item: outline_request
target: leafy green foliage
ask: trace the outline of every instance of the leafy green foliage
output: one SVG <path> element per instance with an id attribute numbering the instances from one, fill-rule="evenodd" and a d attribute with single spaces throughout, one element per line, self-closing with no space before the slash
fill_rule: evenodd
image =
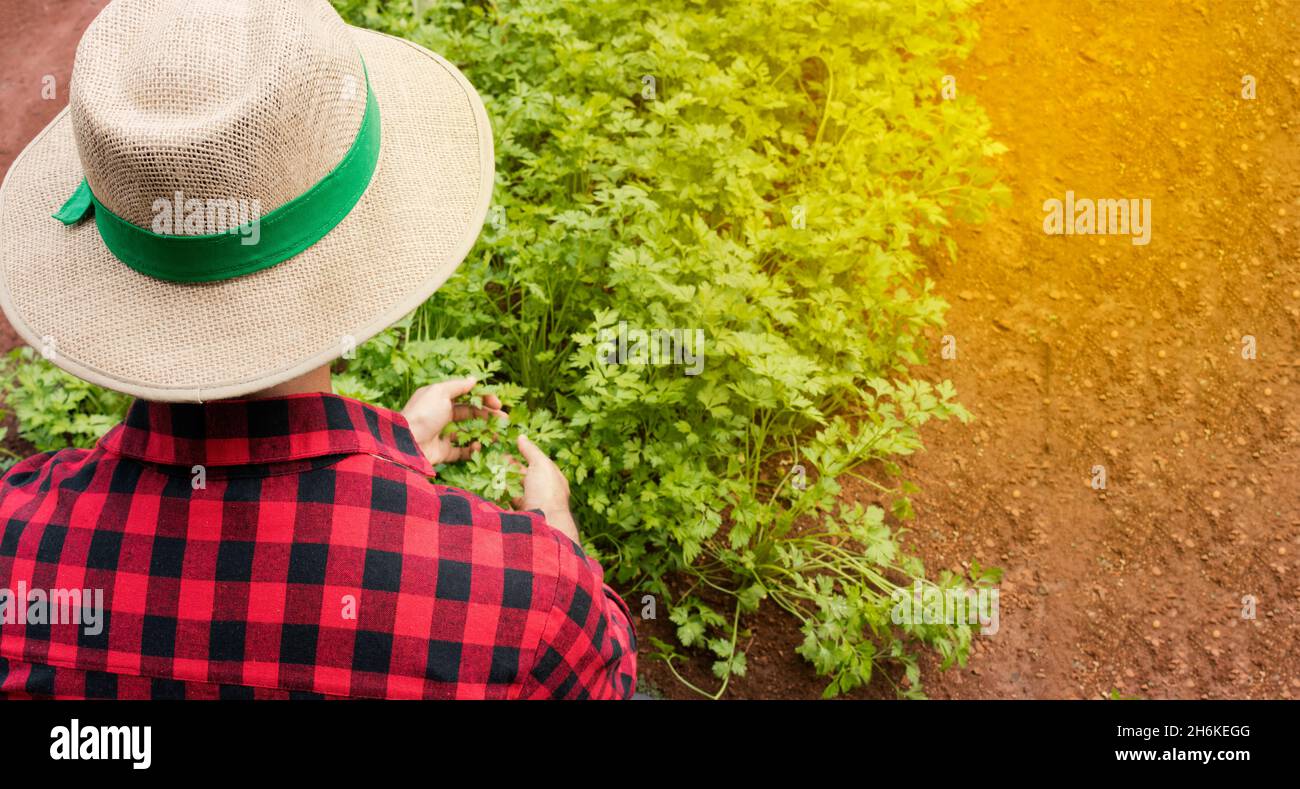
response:
<path id="1" fill-rule="evenodd" d="M 709 655 L 721 687 L 746 671 L 743 616 L 774 603 L 803 624 L 802 656 L 829 679 L 828 696 L 863 685 L 883 661 L 903 669 L 902 695 L 922 692 L 913 643 L 929 645 L 947 664 L 964 662 L 971 638 L 969 625 L 893 625 L 889 597 L 926 573 L 898 544 L 898 523 L 911 517 L 913 488 L 892 462 L 921 448 L 919 429 L 931 419 L 969 419 L 949 384 L 912 379 L 908 368 L 924 361 L 924 332 L 941 325 L 946 305 L 925 275 L 920 250 L 956 254 L 945 229 L 952 220 L 977 221 L 1004 193 L 987 161 L 1003 149 L 989 140 L 987 119 L 971 98 L 940 99 L 944 61 L 964 56 L 974 34 L 968 0 L 670 0 L 645 5 L 614 0 L 419 3 L 418 13 L 408 0 L 333 0 L 348 21 L 413 40 L 459 64 L 484 97 L 496 139 L 497 178 L 492 219 L 459 272 L 412 316 L 357 350 L 335 377 L 339 393 L 398 408 L 417 385 L 472 373 L 499 395 L 512 415 L 510 426 L 474 425 L 466 437 L 485 444 L 472 461 L 441 469 L 441 479 L 503 502 L 518 491 L 518 474 L 506 456 L 521 429 L 554 457 L 568 475 L 587 546 L 626 595 L 651 593 L 666 601 L 678 643 L 650 642 L 669 667 L 686 654 Z M 607 364 L 600 337 L 621 323 L 642 329 L 704 331 L 705 364 L 697 376 L 676 365 Z M 47 414 L 18 380 L 23 428 L 52 438 Z M 59 425 L 64 435 L 80 441 L 89 434 Z"/>
<path id="2" fill-rule="evenodd" d="M 0 385 L 6 406 L 13 410 L 20 426 L 20 436 L 40 452 L 53 451 L 71 446 L 89 447 L 124 417 L 131 398 L 97 387 L 65 373 L 43 358 L 30 347 L 21 347 L 10 352 L 0 365 Z M 21 458 L 7 455 L 0 463 L 6 469 Z"/>
<path id="3" fill-rule="evenodd" d="M 943 60 L 963 55 L 974 32 L 964 0 L 873 3 L 799 0 L 627 2 L 538 0 L 503 3 L 440 2 L 418 14 L 407 1 L 335 0 L 348 20 L 413 40 L 443 54 L 464 69 L 485 99 L 498 143 L 494 219 L 461 271 L 395 335 L 392 348 L 435 363 L 447 374 L 482 373 L 520 387 L 500 395 L 571 477 L 585 539 L 622 589 L 664 596 L 681 646 L 713 653 L 720 678 L 745 671 L 735 647 L 741 615 L 770 599 L 804 622 L 804 656 L 832 679 L 829 693 L 862 685 L 882 658 L 906 666 L 910 694 L 920 687 L 914 663 L 889 621 L 889 594 L 924 571 L 917 560 L 903 556 L 882 507 L 844 506 L 840 484 L 854 477 L 898 518 L 911 517 L 910 488 L 888 460 L 920 448 L 919 428 L 932 418 L 968 418 L 949 385 L 908 379 L 908 367 L 923 360 L 922 332 L 940 325 L 945 305 L 924 275 L 917 249 L 941 243 L 949 219 L 978 220 L 1002 191 L 985 159 L 1002 149 L 987 138 L 987 120 L 971 99 L 940 100 Z M 622 323 L 647 330 L 704 330 L 706 359 L 701 375 L 686 376 L 681 367 L 604 363 L 600 333 Z M 970 628 L 927 625 L 900 634 L 933 645 L 947 662 L 965 660 Z M 495 492 L 505 460 L 498 443 L 456 477 L 458 482 Z M 354 366 L 362 387 L 390 373 L 390 364 L 379 361 Z M 381 385 L 377 399 L 397 406 L 406 389 Z M 793 486 L 789 469 L 805 466 L 807 485 Z"/>

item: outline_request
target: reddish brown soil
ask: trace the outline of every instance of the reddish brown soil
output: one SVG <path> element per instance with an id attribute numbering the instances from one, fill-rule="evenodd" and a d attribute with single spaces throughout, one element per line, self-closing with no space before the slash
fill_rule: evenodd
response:
<path id="1" fill-rule="evenodd" d="M 960 698 L 1097 698 L 1112 691 L 1148 698 L 1284 698 L 1300 695 L 1296 577 L 1300 540 L 1300 271 L 1297 267 L 1300 206 L 1300 56 L 1300 2 L 1172 3 L 988 0 L 977 9 L 983 37 L 966 63 L 953 65 L 959 88 L 976 94 L 994 122 L 994 135 L 1012 149 L 998 164 L 1015 200 L 983 227 L 958 229 L 959 259 L 934 263 L 933 274 L 952 305 L 946 331 L 957 341 L 958 359 L 933 363 L 922 375 L 951 378 L 976 422 L 927 427 L 927 451 L 906 465 L 922 488 L 909 542 L 933 572 L 972 559 L 1005 567 L 999 634 L 978 639 L 969 667 L 940 673 L 930 660 L 922 676 L 930 696 Z M 1069 189 L 1084 198 L 1150 197 L 1153 204 L 1153 240 L 1143 248 L 1121 237 L 1044 235 L 1042 202 Z M 760 616 L 748 677 L 734 682 L 727 694 L 742 697 L 814 696 L 822 685 L 791 651 L 800 639 L 786 620 Z M 645 673 L 670 696 L 690 696 L 656 665 Z M 1108 488 L 1095 491 L 1089 484 L 1093 465 L 1106 466 Z M 1257 77 L 1257 99 L 1240 98 L 1243 74 Z M 1242 336 L 1257 338 L 1258 358 L 1242 359 Z M 1242 596 L 1257 598 L 1257 619 L 1242 619 Z"/>
<path id="2" fill-rule="evenodd" d="M 968 670 L 933 678 L 933 695 L 948 697 L 1096 697 L 1111 691 L 1151 698 L 1288 697 L 1300 693 L 1295 575 L 1300 547 L 1300 391 L 1300 272 L 1297 267 L 1300 202 L 1300 63 L 1294 43 L 1300 30 L 1300 3 L 1037 2 L 1030 21 L 1023 4 L 999 0 L 981 7 L 983 39 L 958 79 L 978 93 L 1011 152 L 1001 165 L 1017 199 L 1012 207 L 983 228 L 961 232 L 962 258 L 939 271 L 943 290 L 954 303 L 949 326 L 963 352 L 934 371 L 951 377 L 979 422 L 931 431 L 928 453 L 911 466 L 924 488 L 915 544 L 933 567 L 977 557 L 1006 567 L 1001 633 L 985 640 Z M 1155 224 L 1150 246 L 1133 246 L 1121 238 L 1045 236 L 1041 202 L 1068 189 L 1086 197 L 1151 197 Z M 1090 470 L 1101 463 L 1110 477 L 1105 492 L 1089 486 Z M 1257 99 L 1240 96 L 1245 73 L 1257 77 Z M 1258 358 L 1242 358 L 1242 335 L 1256 337 Z M 1257 598 L 1257 618 L 1242 618 L 1244 595 Z"/>

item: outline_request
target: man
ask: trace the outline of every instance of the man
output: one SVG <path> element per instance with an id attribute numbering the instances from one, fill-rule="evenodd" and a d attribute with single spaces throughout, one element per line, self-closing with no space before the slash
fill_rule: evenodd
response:
<path id="1" fill-rule="evenodd" d="M 488 209 L 493 181 L 492 137 L 480 98 L 454 65 L 411 43 L 346 26 L 325 0 L 115 0 L 90 26 L 78 48 L 68 106 L 17 158 L 0 189 L 0 301 L 14 328 L 62 369 L 138 397 L 126 419 L 90 450 L 66 450 L 26 459 L 0 479 L 0 697 L 143 698 L 627 698 L 635 691 L 635 641 L 628 610 L 583 551 L 561 470 L 525 437 L 518 442 L 526 467 L 519 511 L 506 511 L 467 492 L 431 482 L 436 465 L 464 460 L 476 447 L 457 447 L 450 433 L 460 419 L 507 417 L 491 395 L 477 408 L 457 403 L 477 385 L 473 379 L 446 381 L 419 389 L 400 414 L 331 394 L 329 363 L 421 303 L 446 280 L 471 248 Z"/>

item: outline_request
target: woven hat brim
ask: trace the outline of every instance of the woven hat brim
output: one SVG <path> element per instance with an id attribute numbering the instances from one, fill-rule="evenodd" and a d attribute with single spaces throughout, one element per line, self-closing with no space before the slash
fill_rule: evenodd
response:
<path id="1" fill-rule="evenodd" d="M 440 56 L 410 42 L 368 30 L 350 29 L 364 58 L 382 118 L 381 155 L 370 185 L 351 213 L 322 239 L 295 257 L 255 274 L 215 283 L 183 284 L 154 279 L 130 269 L 107 250 L 90 220 L 68 228 L 51 217 L 83 177 L 68 111 L 64 110 L 16 159 L 0 188 L 0 306 L 20 336 L 68 372 L 89 382 L 150 400 L 194 402 L 239 397 L 288 380 L 327 363 L 395 323 L 429 297 L 448 279 L 472 248 L 488 212 L 494 177 L 493 141 L 487 114 L 477 93 L 460 71 Z"/>

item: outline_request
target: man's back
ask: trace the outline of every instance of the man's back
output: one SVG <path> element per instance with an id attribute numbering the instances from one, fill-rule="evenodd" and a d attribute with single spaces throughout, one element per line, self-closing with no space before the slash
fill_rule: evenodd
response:
<path id="1" fill-rule="evenodd" d="M 534 512 L 509 512 L 466 492 L 428 482 L 433 472 L 399 415 L 345 398 L 311 394 L 200 405 L 136 402 L 124 424 L 113 429 L 94 450 L 67 450 L 24 460 L 0 480 L 0 591 L 0 653 L 0 696 L 246 698 L 312 696 L 415 698 L 630 697 L 635 684 L 635 640 L 625 603 L 602 583 L 600 566 Z M 103 611 L 77 616 L 73 599 L 93 607 L 101 590 Z"/>

